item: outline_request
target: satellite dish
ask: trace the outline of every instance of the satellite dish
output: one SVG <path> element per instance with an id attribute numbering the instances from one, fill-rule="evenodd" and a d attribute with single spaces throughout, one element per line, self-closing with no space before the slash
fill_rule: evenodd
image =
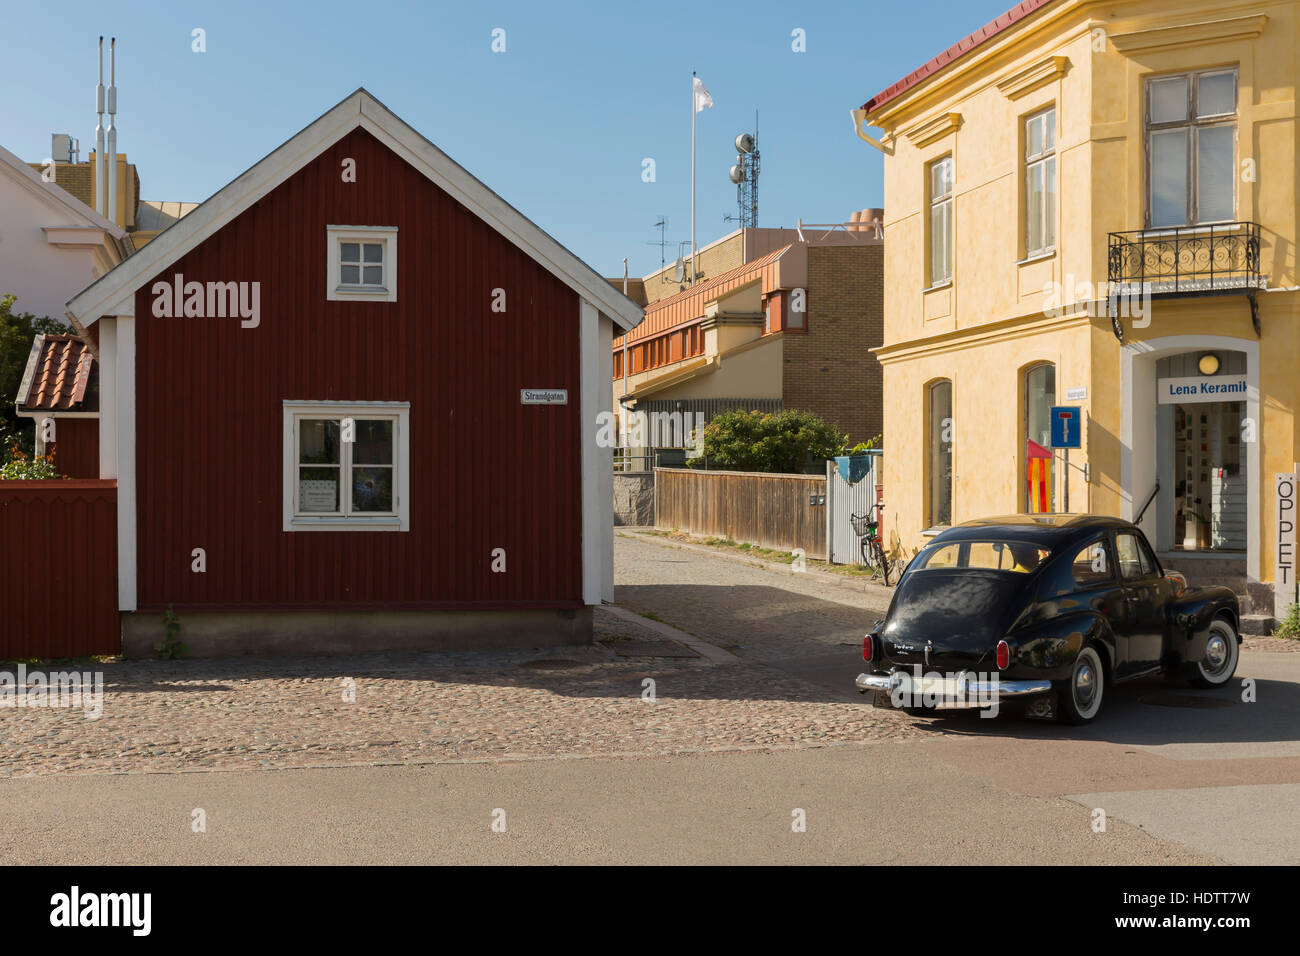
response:
<path id="1" fill-rule="evenodd" d="M 734 165 L 730 168 L 729 175 L 731 181 L 736 184 L 739 184 L 745 180 L 745 171 L 738 165 Z"/>
<path id="2" fill-rule="evenodd" d="M 754 148 L 754 140 L 753 136 L 747 133 L 742 133 L 737 136 L 735 140 L 735 145 L 738 152 L 747 154 L 752 152 Z"/>
<path id="3" fill-rule="evenodd" d="M 679 257 L 676 261 L 675 268 L 675 281 L 679 283 L 683 282 L 685 277 L 685 263 L 683 258 Z"/>

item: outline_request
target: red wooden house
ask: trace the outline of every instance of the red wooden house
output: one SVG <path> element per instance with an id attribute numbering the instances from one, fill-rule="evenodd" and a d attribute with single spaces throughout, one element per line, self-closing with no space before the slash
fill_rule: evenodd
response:
<path id="1" fill-rule="evenodd" d="M 98 341 L 100 477 L 117 479 L 119 604 L 127 653 L 150 653 L 172 606 L 191 654 L 222 654 L 569 643 L 591 637 L 591 606 L 612 598 L 611 450 L 598 440 L 602 412 L 609 413 L 612 338 L 640 322 L 642 309 L 364 91 L 358 90 L 73 299 L 68 310 Z"/>

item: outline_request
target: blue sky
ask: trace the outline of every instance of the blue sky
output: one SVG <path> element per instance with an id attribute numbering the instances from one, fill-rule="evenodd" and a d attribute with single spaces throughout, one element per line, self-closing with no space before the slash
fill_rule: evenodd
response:
<path id="1" fill-rule="evenodd" d="M 118 36 L 119 148 L 139 168 L 143 198 L 198 201 L 207 197 L 360 85 L 605 275 L 621 275 L 624 255 L 634 277 L 659 267 L 656 219 L 668 217 L 668 240 L 690 237 L 690 74 L 695 69 L 711 91 L 716 107 L 699 115 L 697 236 L 701 245 L 735 228 L 722 217 L 736 212 L 735 189 L 727 179 L 736 133 L 752 130 L 757 109 L 763 165 L 759 183 L 759 225 L 843 222 L 854 209 L 883 205 L 880 156 L 852 135 L 850 109 L 1010 6 L 1010 0 L 936 0 L 802 3 L 714 0 L 693 3 L 547 2 L 333 2 L 64 2 L 54 5 L 4 2 L 6 84 L 0 85 L 0 144 L 31 162 L 48 156 L 53 131 L 80 137 L 83 158 L 93 144 L 97 36 Z M 206 53 L 191 51 L 191 30 L 206 30 Z M 505 29 L 506 53 L 491 52 L 493 28 Z M 656 182 L 642 182 L 642 159 L 656 161 Z M 794 29 L 806 31 L 806 53 L 791 51 Z"/>

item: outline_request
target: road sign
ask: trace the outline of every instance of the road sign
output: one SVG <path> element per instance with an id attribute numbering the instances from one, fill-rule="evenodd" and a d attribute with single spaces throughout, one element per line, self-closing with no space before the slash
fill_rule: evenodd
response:
<path id="1" fill-rule="evenodd" d="M 1051 426 L 1050 443 L 1051 447 L 1057 449 L 1076 449 L 1081 448 L 1083 417 L 1079 406 L 1053 406 L 1050 411 L 1050 422 Z"/>

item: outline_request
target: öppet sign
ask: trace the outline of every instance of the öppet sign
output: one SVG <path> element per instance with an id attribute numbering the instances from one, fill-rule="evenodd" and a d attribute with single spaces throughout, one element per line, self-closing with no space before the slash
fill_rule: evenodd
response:
<path id="1" fill-rule="evenodd" d="M 1276 508 L 1277 540 L 1275 556 L 1274 585 L 1275 604 L 1274 617 L 1281 620 L 1290 606 L 1296 602 L 1296 583 L 1295 572 L 1297 535 L 1296 524 L 1296 473 L 1277 473 L 1276 478 Z"/>

